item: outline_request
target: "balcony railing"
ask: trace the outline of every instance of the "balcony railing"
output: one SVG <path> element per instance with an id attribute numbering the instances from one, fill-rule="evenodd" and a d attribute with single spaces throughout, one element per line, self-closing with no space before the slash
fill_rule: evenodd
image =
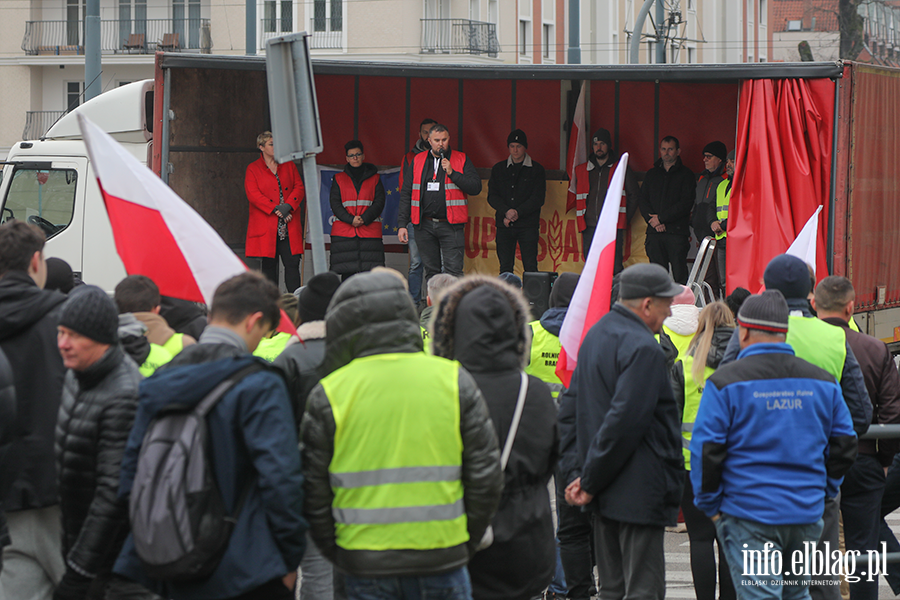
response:
<path id="1" fill-rule="evenodd" d="M 66 111 L 26 111 L 26 123 L 22 139 L 25 140 L 33 140 L 42 137 L 49 129 Z"/>
<path id="2" fill-rule="evenodd" d="M 186 18 L 182 19 L 139 19 L 101 20 L 100 26 L 101 38 L 101 52 L 107 54 L 149 54 L 158 50 L 175 51 L 209 52 L 212 46 L 209 19 Z M 84 53 L 84 20 L 56 21 L 26 21 L 26 30 L 21 48 L 29 55 L 80 55 Z"/>
<path id="3" fill-rule="evenodd" d="M 338 19 L 331 19 L 323 17 L 315 18 L 310 19 L 309 33 L 311 33 L 310 42 L 311 49 L 342 49 L 342 20 Z"/>
<path id="4" fill-rule="evenodd" d="M 499 44 L 496 32 L 496 24 L 464 19 L 422 19 L 422 33 L 421 52 L 437 54 L 485 54 L 491 57 L 496 57 L 499 52 Z"/>

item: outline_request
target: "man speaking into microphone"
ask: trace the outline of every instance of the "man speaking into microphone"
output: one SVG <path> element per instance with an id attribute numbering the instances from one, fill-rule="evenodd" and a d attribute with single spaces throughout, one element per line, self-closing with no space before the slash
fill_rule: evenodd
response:
<path id="1" fill-rule="evenodd" d="M 413 222 L 417 242 L 424 267 L 426 284 L 435 275 L 442 272 L 458 277 L 463 276 L 465 239 L 464 229 L 468 219 L 467 196 L 481 193 L 482 182 L 474 166 L 464 153 L 450 150 L 450 133 L 444 125 L 437 124 L 432 127 L 428 140 L 432 151 L 417 154 L 403 175 L 403 186 L 400 193 L 398 221 L 398 237 L 401 243 L 408 243 L 407 224 Z"/>

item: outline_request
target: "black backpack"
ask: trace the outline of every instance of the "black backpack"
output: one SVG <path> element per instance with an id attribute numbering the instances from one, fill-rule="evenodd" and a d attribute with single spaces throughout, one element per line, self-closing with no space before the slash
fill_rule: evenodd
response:
<path id="1" fill-rule="evenodd" d="M 243 491 L 233 513 L 227 512 L 212 469 L 206 421 L 207 414 L 232 387 L 247 375 L 263 369 L 262 365 L 255 363 L 240 370 L 220 383 L 192 409 L 174 403 L 161 410 L 147 428 L 140 451 L 129 504 L 129 515 L 135 548 L 148 576 L 161 581 L 177 581 L 198 579 L 210 575 L 218 565 L 228 545 L 231 533 L 249 490 L 249 486 Z"/>

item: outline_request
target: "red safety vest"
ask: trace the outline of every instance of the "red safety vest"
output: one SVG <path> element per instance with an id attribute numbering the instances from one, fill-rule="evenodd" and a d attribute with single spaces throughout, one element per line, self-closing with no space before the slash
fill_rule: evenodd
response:
<path id="1" fill-rule="evenodd" d="M 381 177 L 377 174 L 364 180 L 358 193 L 350 177 L 344 171 L 335 175 L 334 180 L 340 187 L 342 202 L 345 209 L 353 216 L 361 216 L 372 204 L 374 199 L 376 186 Z M 380 216 L 370 224 L 354 227 L 350 224 L 337 220 L 332 224 L 331 235 L 346 237 L 382 238 L 382 220 Z"/>
<path id="2" fill-rule="evenodd" d="M 584 163 L 575 167 L 576 189 L 576 213 L 577 223 L 579 231 L 584 231 L 586 227 L 585 216 L 587 199 L 590 191 L 590 181 L 588 171 L 588 163 Z M 617 225 L 617 229 L 626 229 L 627 203 L 627 196 L 623 186 Z M 616 168 L 618 161 L 610 166 L 608 186 L 611 180 Z"/>
<path id="3" fill-rule="evenodd" d="M 445 175 L 445 197 L 448 222 L 456 224 L 467 223 L 468 219 L 467 200 L 466 194 L 450 180 L 449 176 Z M 415 224 L 420 224 L 420 205 L 422 182 L 422 175 L 427 158 L 432 157 L 431 152 L 423 152 L 416 155 L 413 162 L 413 178 L 411 202 L 411 221 Z M 462 152 L 453 151 L 449 158 L 451 167 L 454 171 L 463 172 L 466 156 Z"/>

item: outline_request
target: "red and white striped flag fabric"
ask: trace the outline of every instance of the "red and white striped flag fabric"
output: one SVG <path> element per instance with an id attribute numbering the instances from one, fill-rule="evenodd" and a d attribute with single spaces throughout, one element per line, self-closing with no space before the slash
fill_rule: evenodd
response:
<path id="1" fill-rule="evenodd" d="M 570 183 L 568 188 L 566 213 L 575 208 L 576 204 L 576 195 L 574 169 L 579 165 L 587 162 L 587 142 L 585 128 L 585 114 L 584 110 L 585 90 L 585 84 L 583 81 L 577 102 L 570 136 L 566 167 Z"/>
<path id="2" fill-rule="evenodd" d="M 117 251 L 123 262 L 127 273 L 145 275 L 156 283 L 162 295 L 211 305 L 215 290 L 222 282 L 247 270 L 244 264 L 205 220 L 147 167 L 143 165 L 122 146 L 90 120 L 79 113 L 78 121 L 109 217 Z M 293 327 L 282 313 L 282 321 L 279 330 L 297 334 Z"/>
<path id="3" fill-rule="evenodd" d="M 577 362 L 579 348 L 588 330 L 609 311 L 615 255 L 617 225 L 625 174 L 629 156 L 624 152 L 610 182 L 586 262 L 570 303 L 559 336 L 561 348 L 555 371 L 560 380 L 568 387 Z"/>

